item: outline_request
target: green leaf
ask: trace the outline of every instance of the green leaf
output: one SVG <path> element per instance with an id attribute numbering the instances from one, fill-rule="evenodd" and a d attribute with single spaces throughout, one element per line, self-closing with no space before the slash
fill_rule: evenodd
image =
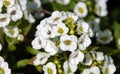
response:
<path id="1" fill-rule="evenodd" d="M 27 49 L 26 50 L 30 53 L 34 55 L 35 55 L 37 54 L 41 52 L 37 50 L 36 50 L 29 46 L 25 48 Z"/>
<path id="2" fill-rule="evenodd" d="M 68 10 L 73 11 L 75 4 L 76 4 L 74 0 L 71 0 L 69 4 L 67 5 L 62 5 L 55 2 L 51 2 L 52 7 L 55 12 L 55 10 L 64 11 L 70 11 Z"/>
<path id="3" fill-rule="evenodd" d="M 18 61 L 16 65 L 16 68 L 21 68 L 26 66 L 27 64 L 28 66 L 29 60 L 30 59 L 23 59 L 19 61 Z"/>
<path id="4" fill-rule="evenodd" d="M 116 39 L 120 38 L 120 24 L 119 23 L 115 21 L 113 25 L 114 32 L 114 36 Z"/>

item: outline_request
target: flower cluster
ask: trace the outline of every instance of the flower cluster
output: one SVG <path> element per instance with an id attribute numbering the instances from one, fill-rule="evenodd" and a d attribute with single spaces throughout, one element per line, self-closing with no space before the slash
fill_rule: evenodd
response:
<path id="1" fill-rule="evenodd" d="M 11 74 L 11 69 L 9 69 L 8 64 L 8 63 L 4 61 L 3 57 L 0 56 L 0 74 Z"/>
<path id="2" fill-rule="evenodd" d="M 73 10 L 75 14 L 79 16 L 81 18 L 85 18 L 87 22 L 87 24 L 88 22 L 93 31 L 95 36 L 96 36 L 96 40 L 101 44 L 109 44 L 113 39 L 112 33 L 108 28 L 103 31 L 100 29 L 101 19 L 101 17 L 103 17 L 107 16 L 108 13 L 107 8 L 107 0 L 93 0 L 93 4 L 92 1 L 82 0 L 84 1 L 78 1 L 74 7 L 74 10 Z M 93 18 L 88 18 L 91 17 Z"/>
<path id="3" fill-rule="evenodd" d="M 81 1 L 77 2 L 77 3 L 74 8 L 74 13 L 76 13 L 79 17 L 84 18 L 90 13 L 93 13 L 100 17 L 102 17 L 106 16 L 108 12 L 107 11 L 107 0 L 96 0 L 92 1 L 84 0 L 85 1 Z"/>
<path id="4" fill-rule="evenodd" d="M 40 9 L 37 8 L 41 8 L 41 2 L 38 0 L 32 0 L 34 1 L 28 0 L 29 1 L 25 0 L 1 0 L 0 3 L 0 28 L 3 28 L 4 33 L 9 37 L 12 38 L 16 38 L 17 36 L 19 41 L 20 39 L 22 42 L 23 38 L 23 35 L 21 39 L 20 38 L 21 34 L 22 36 L 21 30 L 23 30 L 19 28 L 22 27 L 19 25 L 24 24 L 21 22 L 25 21 L 29 21 L 28 22 L 27 26 L 29 23 L 34 23 L 35 21 L 35 19 L 31 13 L 35 12 L 34 13 L 34 16 L 37 16 L 39 18 L 41 16 L 40 11 L 35 11 Z"/>
<path id="5" fill-rule="evenodd" d="M 57 74 L 55 73 L 63 74 L 63 73 L 65 74 L 72 73 L 72 74 L 76 72 L 80 66 L 80 65 L 84 66 L 88 66 L 88 69 L 87 69 L 80 71 L 81 72 L 83 71 L 83 74 L 86 74 L 86 71 L 89 71 L 89 73 L 93 73 L 98 74 L 93 71 L 93 69 L 95 69 L 100 73 L 101 71 L 104 73 L 109 66 L 110 65 L 114 66 L 114 70 L 112 71 L 114 74 L 115 69 L 116 69 L 112 61 L 109 64 L 108 60 L 108 57 L 103 55 L 103 53 L 101 52 L 88 51 L 87 48 L 91 43 L 91 41 L 90 37 L 94 36 L 93 35 L 93 33 L 91 29 L 87 23 L 83 20 L 79 18 L 76 14 L 69 12 L 64 12 L 54 11 L 50 17 L 43 19 L 37 27 L 37 31 L 36 31 L 34 40 L 32 42 L 32 47 L 37 50 L 40 50 L 40 53 L 37 54 L 33 62 L 34 65 L 37 66 L 42 66 L 42 70 L 43 70 L 45 74 Z M 104 66 L 103 63 L 106 63 L 103 71 L 102 70 L 103 66 Z M 106 59 L 107 62 L 105 62 Z M 84 69 L 84 67 L 82 68 Z M 86 53 L 87 52 L 89 53 Z M 104 59 L 105 57 L 105 60 Z"/>

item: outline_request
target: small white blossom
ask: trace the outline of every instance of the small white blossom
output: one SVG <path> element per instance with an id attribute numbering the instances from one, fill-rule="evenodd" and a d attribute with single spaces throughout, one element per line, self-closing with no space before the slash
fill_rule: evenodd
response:
<path id="1" fill-rule="evenodd" d="M 62 35 L 67 34 L 69 30 L 68 27 L 64 26 L 66 25 L 62 23 L 58 23 L 58 25 L 57 26 L 53 26 L 53 30 L 56 36 L 58 36 Z"/>
<path id="2" fill-rule="evenodd" d="M 41 65 L 45 64 L 50 56 L 48 53 L 41 52 L 36 55 L 36 59 L 33 61 L 34 65 Z"/>
<path id="3" fill-rule="evenodd" d="M 4 61 L 3 57 L 0 56 L 0 73 L 3 74 L 11 74 L 11 69 L 9 69 L 8 64 L 8 63 Z"/>
<path id="4" fill-rule="evenodd" d="M 87 33 L 89 31 L 89 27 L 88 23 L 87 23 L 83 21 L 79 21 L 77 26 L 78 34 Z"/>
<path id="5" fill-rule="evenodd" d="M 27 9 L 27 5 L 25 4 L 27 4 L 27 0 L 18 0 L 18 4 L 20 4 L 21 10 L 24 11 Z"/>
<path id="6" fill-rule="evenodd" d="M 19 32 L 18 27 L 14 26 L 8 26 L 4 28 L 4 32 L 8 37 L 12 38 L 16 38 L 18 36 Z"/>
<path id="7" fill-rule="evenodd" d="M 52 41 L 48 40 L 47 41 L 45 48 L 45 51 L 49 53 L 50 55 L 54 55 L 58 52 L 58 48 L 57 47 Z"/>
<path id="8" fill-rule="evenodd" d="M 15 0 L 3 0 L 4 5 L 8 8 L 11 7 L 15 4 Z"/>
<path id="9" fill-rule="evenodd" d="M 67 61 L 66 60 L 63 64 L 64 74 L 74 74 L 74 73 L 77 69 L 77 65 L 73 65 L 71 64 Z"/>
<path id="10" fill-rule="evenodd" d="M 90 26 L 93 31 L 94 32 L 98 32 L 100 29 L 100 18 L 96 18 L 93 20 L 88 20 L 88 22 Z"/>
<path id="11" fill-rule="evenodd" d="M 74 51 L 70 54 L 69 59 L 70 64 L 74 65 L 78 65 L 80 61 L 81 62 L 82 62 L 84 58 L 84 55 L 81 51 L 77 50 L 79 51 Z"/>
<path id="12" fill-rule="evenodd" d="M 27 5 L 28 10 L 32 11 L 36 10 L 41 7 L 41 1 L 39 0 L 28 0 Z"/>
<path id="13" fill-rule="evenodd" d="M 103 52 L 96 52 L 96 60 L 99 61 L 103 61 L 104 60 L 104 56 Z"/>
<path id="14" fill-rule="evenodd" d="M 114 73 L 116 70 L 116 68 L 113 62 L 113 59 L 109 56 L 105 56 L 105 60 L 102 70 L 103 74 L 114 74 Z"/>
<path id="15" fill-rule="evenodd" d="M 43 66 L 43 68 L 44 74 L 57 74 L 57 72 L 56 65 L 53 63 L 52 62 L 48 62 L 47 64 Z"/>
<path id="16" fill-rule="evenodd" d="M 92 63 L 92 57 L 89 52 L 88 52 L 84 54 L 84 59 L 82 63 L 82 64 L 90 66 Z"/>
<path id="17" fill-rule="evenodd" d="M 64 35 L 60 37 L 60 46 L 61 50 L 66 51 L 75 51 L 77 47 L 77 37 L 73 35 L 68 36 L 70 35 Z"/>
<path id="18" fill-rule="evenodd" d="M 84 18 L 86 16 L 87 16 L 88 11 L 87 8 L 86 4 L 83 2 L 79 2 L 75 5 L 74 9 L 74 13 L 76 13 L 79 17 Z"/>
<path id="19" fill-rule="evenodd" d="M 39 27 L 36 33 L 36 36 L 39 36 L 40 35 L 46 38 L 52 38 L 56 35 L 53 33 L 53 31 L 50 25 L 49 24 L 45 24 L 44 26 Z M 40 23 L 40 25 L 41 25 L 41 24 Z"/>
<path id="20" fill-rule="evenodd" d="M 108 29 L 106 30 L 97 32 L 96 35 L 97 41 L 102 44 L 109 44 L 113 39 L 112 32 Z"/>
<path id="21" fill-rule="evenodd" d="M 2 11 L 3 3 L 3 1 L 0 1 L 0 13 Z"/>
<path id="22" fill-rule="evenodd" d="M 24 38 L 23 34 L 19 34 L 17 38 L 17 40 L 22 41 L 24 40 Z"/>
<path id="23" fill-rule="evenodd" d="M 63 14 L 64 18 L 67 17 L 65 18 L 72 20 L 73 21 L 77 21 L 78 17 L 76 14 L 69 12 L 62 12 L 62 16 Z"/>
<path id="24" fill-rule="evenodd" d="M 89 35 L 83 34 L 78 40 L 78 45 L 80 50 L 85 50 L 91 43 L 91 41 L 89 37 L 87 36 Z"/>
<path id="25" fill-rule="evenodd" d="M 68 5 L 70 2 L 70 0 L 54 0 L 58 3 L 64 5 Z"/>
<path id="26" fill-rule="evenodd" d="M 40 36 L 36 37 L 32 42 L 32 47 L 37 50 L 38 50 L 45 47 L 46 45 L 46 39 L 44 37 Z"/>
<path id="27" fill-rule="evenodd" d="M 21 10 L 20 11 L 20 6 L 17 4 L 7 9 L 7 14 L 8 12 L 11 16 L 12 21 L 16 21 L 22 18 L 23 14 Z"/>
<path id="28" fill-rule="evenodd" d="M 48 22 L 50 23 L 57 24 L 61 22 L 62 22 L 63 18 L 62 19 L 62 14 L 60 12 L 56 11 L 54 11 L 48 19 L 50 20 Z"/>
<path id="29" fill-rule="evenodd" d="M 96 4 L 95 7 L 95 12 L 98 16 L 103 17 L 107 15 L 108 13 L 107 8 L 106 10 L 106 5 L 102 5 Z"/>
<path id="30" fill-rule="evenodd" d="M 100 74 L 100 71 L 99 67 L 95 66 L 94 66 L 89 69 L 84 69 L 82 73 L 83 74 Z"/>
<path id="31" fill-rule="evenodd" d="M 2 49 L 2 44 L 0 42 L 0 52 Z"/>
<path id="32" fill-rule="evenodd" d="M 31 15 L 33 14 L 28 13 L 28 11 L 26 9 L 23 13 L 24 15 L 24 19 L 28 20 L 30 24 L 31 23 L 34 23 L 35 22 L 35 18 Z"/>
<path id="33" fill-rule="evenodd" d="M 4 14 L 0 14 L 0 27 L 6 27 L 10 22 L 10 15 L 6 13 Z"/>

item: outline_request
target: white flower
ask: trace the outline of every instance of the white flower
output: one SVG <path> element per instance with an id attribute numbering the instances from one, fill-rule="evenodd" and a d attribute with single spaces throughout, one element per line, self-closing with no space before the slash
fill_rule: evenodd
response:
<path id="1" fill-rule="evenodd" d="M 7 26 L 10 22 L 10 15 L 6 13 L 4 14 L 0 14 L 0 27 L 4 27 Z"/>
<path id="2" fill-rule="evenodd" d="M 114 73 L 116 70 L 116 68 L 113 62 L 113 59 L 109 56 L 105 56 L 105 59 L 104 64 L 102 70 L 103 74 L 114 74 Z"/>
<path id="3" fill-rule="evenodd" d="M 107 15 L 108 13 L 107 8 L 106 10 L 106 5 L 102 5 L 96 4 L 95 7 L 95 12 L 98 16 L 103 17 Z"/>
<path id="4" fill-rule="evenodd" d="M 79 2 L 75 5 L 74 9 L 74 13 L 76 13 L 79 17 L 84 18 L 86 16 L 87 16 L 88 11 L 87 8 L 86 4 L 83 2 Z"/>
<path id="5" fill-rule="evenodd" d="M 18 4 L 20 4 L 22 12 L 23 11 L 25 11 L 27 7 L 26 4 L 27 4 L 27 0 L 18 0 Z"/>
<path id="6" fill-rule="evenodd" d="M 48 53 L 41 52 L 36 55 L 36 59 L 33 61 L 34 65 L 41 65 L 45 64 L 50 56 Z"/>
<path id="7" fill-rule="evenodd" d="M 90 66 L 92 63 L 92 57 L 88 51 L 87 53 L 85 53 L 83 62 L 82 63 L 82 64 Z"/>
<path id="8" fill-rule="evenodd" d="M 8 63 L 4 61 L 4 60 L 0 55 L 0 73 L 3 74 L 11 74 L 11 69 L 8 68 Z"/>
<path id="9" fill-rule="evenodd" d="M 100 24 L 99 26 L 100 22 L 100 18 L 96 18 L 93 20 L 88 20 L 88 22 L 94 33 L 95 32 L 96 32 L 100 30 Z"/>
<path id="10" fill-rule="evenodd" d="M 0 42 L 0 52 L 2 49 L 2 44 Z"/>
<path id="11" fill-rule="evenodd" d="M 50 55 L 54 55 L 58 52 L 58 48 L 57 47 L 52 41 L 48 40 L 47 39 L 47 43 L 45 47 L 45 51 L 49 53 Z"/>
<path id="12" fill-rule="evenodd" d="M 75 51 L 77 47 L 77 37 L 73 35 L 64 35 L 60 37 L 60 46 L 61 50 L 66 51 Z"/>
<path id="13" fill-rule="evenodd" d="M 44 74 L 57 74 L 57 72 L 56 65 L 53 63 L 52 62 L 48 62 L 47 64 L 43 66 L 43 68 Z"/>
<path id="14" fill-rule="evenodd" d="M 62 19 L 62 14 L 58 11 L 54 11 L 54 13 L 53 11 L 51 15 L 48 19 L 50 20 L 48 22 L 50 23 L 57 24 L 61 22 L 62 22 L 63 18 Z"/>
<path id="15" fill-rule="evenodd" d="M 24 40 L 24 38 L 23 34 L 19 34 L 17 38 L 17 40 L 22 41 Z"/>
<path id="16" fill-rule="evenodd" d="M 0 13 L 2 11 L 3 3 L 3 1 L 0 1 Z"/>
<path id="17" fill-rule="evenodd" d="M 28 20 L 30 24 L 31 23 L 34 23 L 35 22 L 35 18 L 29 13 L 28 12 L 26 9 L 23 13 L 24 15 L 24 19 Z"/>
<path id="18" fill-rule="evenodd" d="M 62 12 L 62 16 L 64 16 L 64 18 L 67 17 L 65 18 L 73 21 L 77 21 L 78 17 L 76 14 L 69 12 Z"/>
<path id="19" fill-rule="evenodd" d="M 102 44 L 109 44 L 113 39 L 112 32 L 108 29 L 106 30 L 97 32 L 96 35 L 97 41 Z"/>
<path id="20" fill-rule="evenodd" d="M 89 27 L 88 23 L 87 23 L 83 21 L 78 21 L 77 28 L 78 34 L 87 33 L 89 31 Z"/>
<path id="21" fill-rule="evenodd" d="M 53 30 L 56 36 L 67 34 L 69 30 L 68 27 L 66 27 L 64 23 L 58 23 L 58 25 L 57 26 L 53 26 Z"/>
<path id="22" fill-rule="evenodd" d="M 33 15 L 35 19 L 36 18 L 40 18 L 44 16 L 45 15 L 44 12 L 40 11 L 43 9 L 40 8 L 36 10 Z"/>
<path id="23" fill-rule="evenodd" d="M 4 5 L 8 8 L 11 7 L 15 4 L 15 0 L 3 0 Z"/>
<path id="24" fill-rule="evenodd" d="M 41 4 L 40 0 L 28 0 L 27 5 L 28 10 L 32 11 L 36 10 L 41 7 Z"/>
<path id="25" fill-rule="evenodd" d="M 70 2 L 70 0 L 54 0 L 58 3 L 64 5 L 68 5 Z"/>
<path id="26" fill-rule="evenodd" d="M 41 24 L 39 24 L 43 26 L 39 27 L 36 33 L 36 36 L 39 36 L 40 35 L 46 38 L 53 38 L 55 36 L 51 27 L 49 24 L 44 24 L 46 25 Z"/>
<path id="27" fill-rule="evenodd" d="M 84 69 L 82 73 L 83 74 L 100 74 L 100 71 L 99 67 L 95 66 L 94 66 L 89 69 Z"/>
<path id="28" fill-rule="evenodd" d="M 82 62 L 84 58 L 84 55 L 81 51 L 77 50 L 79 51 L 74 51 L 70 54 L 69 59 L 69 63 L 73 65 L 78 65 L 80 61 L 81 62 Z"/>
<path id="29" fill-rule="evenodd" d="M 93 37 L 94 35 L 94 34 L 91 28 L 89 28 L 88 31 L 88 33 L 87 33 L 89 37 Z"/>
<path id="30" fill-rule="evenodd" d="M 96 52 L 96 60 L 99 61 L 103 61 L 104 60 L 104 56 L 103 52 Z"/>
<path id="31" fill-rule="evenodd" d="M 4 28 L 4 32 L 8 37 L 12 38 L 16 38 L 18 36 L 19 32 L 18 27 L 14 26 L 8 26 Z"/>
<path id="32" fill-rule="evenodd" d="M 46 39 L 44 37 L 40 36 L 36 37 L 32 42 L 32 47 L 37 50 L 38 50 L 45 47 L 46 45 Z"/>
<path id="33" fill-rule="evenodd" d="M 117 43 L 117 47 L 120 48 L 120 38 L 118 38 Z"/>
<path id="34" fill-rule="evenodd" d="M 23 14 L 21 10 L 20 11 L 20 6 L 17 4 L 7 9 L 7 14 L 8 12 L 11 16 L 12 21 L 16 21 L 22 18 Z"/>
<path id="35" fill-rule="evenodd" d="M 78 45 L 80 50 L 84 50 L 91 44 L 91 40 L 88 36 L 87 34 L 83 34 L 78 40 Z"/>
<path id="36" fill-rule="evenodd" d="M 74 73 L 77 69 L 77 65 L 73 65 L 71 64 L 67 61 L 66 60 L 63 64 L 64 74 L 74 74 Z"/>
<path id="37" fill-rule="evenodd" d="M 90 69 L 84 69 L 82 73 L 83 74 L 90 74 Z"/>

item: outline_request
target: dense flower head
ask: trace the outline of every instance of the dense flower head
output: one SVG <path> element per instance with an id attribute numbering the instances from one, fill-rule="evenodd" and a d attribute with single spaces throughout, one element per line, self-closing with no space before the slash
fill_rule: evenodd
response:
<path id="1" fill-rule="evenodd" d="M 11 70 L 8 66 L 8 64 L 9 63 L 5 62 L 4 58 L 0 56 L 0 74 L 11 74 Z"/>
<path id="2" fill-rule="evenodd" d="M 35 16 L 39 17 L 38 18 L 42 17 L 41 14 L 41 9 L 40 11 L 41 7 L 41 3 L 40 0 L 1 0 L 0 3 L 0 28 L 4 28 L 2 29 L 6 30 L 7 27 L 12 25 L 12 26 L 18 27 L 18 29 L 18 30 L 22 28 L 19 28 L 18 26 L 24 23 L 22 22 L 24 21 L 28 22 L 27 25 L 30 24 L 34 23 L 35 21 Z M 7 31 L 4 31 L 7 36 L 11 38 L 15 38 L 18 37 L 18 34 L 16 34 L 17 36 L 12 37 L 11 35 L 6 32 Z M 33 7 L 35 6 L 37 5 L 37 7 Z M 33 14 L 34 12 L 34 16 Z M 16 31 L 15 33 L 17 33 Z"/>
<path id="3" fill-rule="evenodd" d="M 35 32 L 35 37 L 31 44 L 32 44 L 32 47 L 37 50 L 41 51 L 43 51 L 38 54 L 37 55 L 34 61 L 34 65 L 43 65 L 43 69 L 46 73 L 46 64 L 49 60 L 50 59 L 54 57 L 59 56 L 56 58 L 61 58 L 61 55 L 64 55 L 63 59 L 62 60 L 64 64 L 63 65 L 63 69 L 65 70 L 67 70 L 63 72 L 66 74 L 67 74 L 70 68 L 70 73 L 74 73 L 77 69 L 77 65 L 81 62 L 83 61 L 84 57 L 84 53 L 82 51 L 86 50 L 87 47 L 91 44 L 91 40 L 90 37 L 91 37 L 90 33 L 92 33 L 92 30 L 90 31 L 91 28 L 89 26 L 84 20 L 79 19 L 79 18 L 80 17 L 75 14 L 70 12 L 66 12 L 62 11 L 63 12 L 55 11 L 51 14 L 51 16 L 50 17 L 43 19 L 37 27 L 36 34 Z M 50 61 L 53 62 L 54 62 L 54 60 Z M 57 71 L 59 72 L 60 71 L 61 69 Z M 64 58 L 66 55 L 66 59 L 65 58 Z M 65 63 L 65 59 L 66 61 Z M 74 62 L 75 61 L 77 62 Z M 51 69 L 52 71 L 52 68 Z"/>
<path id="4" fill-rule="evenodd" d="M 91 40 L 89 34 L 90 31 L 89 30 L 90 28 L 88 24 L 84 21 L 79 19 L 79 17 L 73 13 L 69 12 L 64 12 L 54 11 L 51 16 L 45 19 L 43 19 L 37 27 L 37 30 L 35 36 L 36 36 L 35 38 L 32 42 L 32 44 L 33 48 L 37 49 L 37 50 L 42 48 L 46 50 L 47 46 L 49 46 L 48 42 L 51 41 L 53 44 L 53 46 L 56 45 L 58 50 L 67 51 L 74 51 L 79 49 L 84 50 L 91 44 Z M 82 39 L 86 38 L 85 39 L 85 40 Z M 55 15 L 57 16 L 52 16 Z M 35 48 L 38 47 L 40 48 Z M 45 46 L 46 44 L 46 48 Z M 37 39 L 39 40 L 36 40 Z"/>

